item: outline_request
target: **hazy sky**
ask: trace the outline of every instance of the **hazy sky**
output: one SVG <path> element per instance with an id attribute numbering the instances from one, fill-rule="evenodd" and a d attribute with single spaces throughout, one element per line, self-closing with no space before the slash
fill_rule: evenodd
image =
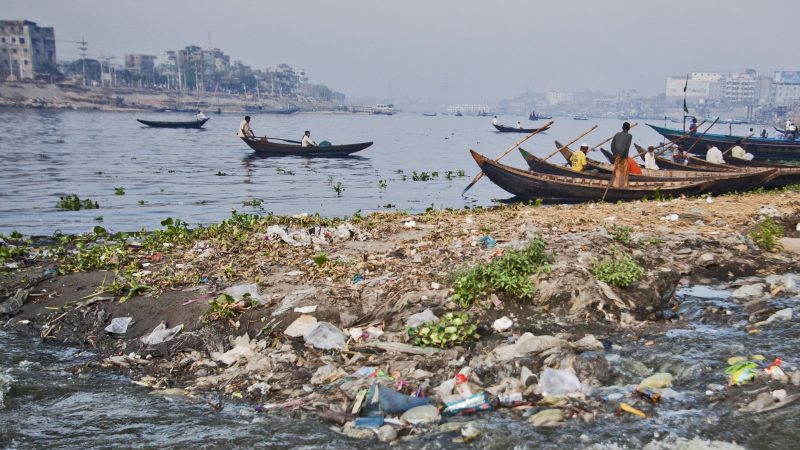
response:
<path id="1" fill-rule="evenodd" d="M 323 0 L 255 1 L 229 0 L 130 0 L 1 0 L 1 19 L 27 19 L 55 28 L 59 59 L 77 58 L 76 41 L 85 36 L 91 56 L 116 56 L 121 64 L 123 53 L 145 53 L 162 56 L 165 50 L 196 44 L 207 48 L 211 32 L 211 42 L 235 59 L 257 68 L 273 67 L 282 62 L 306 70 L 312 81 L 325 84 L 352 97 L 369 96 L 386 99 L 412 97 L 447 103 L 491 103 L 531 89 L 600 90 L 612 93 L 629 87 L 650 96 L 664 91 L 664 77 L 694 71 L 740 71 L 748 67 L 770 75 L 773 70 L 800 70 L 800 60 L 795 55 L 799 38 L 796 0 L 661 1 L 647 0 L 554 0 L 550 1 L 464 0 Z"/>

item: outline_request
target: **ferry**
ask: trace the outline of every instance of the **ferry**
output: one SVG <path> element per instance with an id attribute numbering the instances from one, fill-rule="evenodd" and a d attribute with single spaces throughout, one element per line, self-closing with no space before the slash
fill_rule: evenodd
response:
<path id="1" fill-rule="evenodd" d="M 395 114 L 398 111 L 395 109 L 393 104 L 378 104 L 372 107 L 372 114 L 376 114 L 391 115 Z"/>

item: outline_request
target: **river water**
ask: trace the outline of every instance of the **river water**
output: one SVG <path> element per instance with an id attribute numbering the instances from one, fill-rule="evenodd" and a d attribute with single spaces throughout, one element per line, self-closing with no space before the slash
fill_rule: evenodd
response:
<path id="1" fill-rule="evenodd" d="M 769 360 L 781 356 L 789 367 L 798 365 L 796 357 L 800 344 L 800 327 L 796 320 L 771 324 L 755 335 L 744 330 L 747 314 L 730 297 L 730 289 L 697 286 L 679 291 L 680 311 L 689 326 L 653 336 L 649 346 L 643 341 L 603 353 L 615 375 L 613 385 L 592 390 L 592 398 L 627 396 L 642 377 L 642 366 L 654 371 L 665 370 L 678 375 L 671 391 L 666 391 L 661 404 L 652 409 L 652 418 L 642 419 L 629 415 L 617 416 L 612 413 L 619 400 L 611 400 L 590 425 L 574 418 L 558 429 L 536 429 L 503 411 L 478 415 L 458 420 L 474 420 L 483 431 L 473 448 L 500 449 L 643 448 L 672 449 L 677 438 L 704 440 L 696 446 L 679 448 L 706 448 L 707 441 L 735 442 L 749 449 L 795 449 L 800 425 L 800 402 L 759 415 L 737 411 L 746 402 L 737 396 L 744 392 L 778 389 L 786 385 L 766 386 L 762 383 L 726 390 L 724 369 L 728 357 L 762 354 Z M 75 349 L 55 346 L 0 330 L 0 394 L 7 390 L 0 415 L 0 449 L 200 448 L 207 449 L 242 448 L 269 448 L 384 449 L 387 445 L 372 441 L 362 442 L 343 437 L 312 418 L 290 418 L 282 413 L 256 414 L 252 405 L 228 403 L 220 413 L 213 413 L 204 400 L 160 397 L 122 377 L 104 373 L 76 376 L 69 369 L 97 359 L 96 355 Z M 458 433 L 432 433 L 394 446 L 403 449 L 463 448 L 451 441 Z M 704 310 L 723 308 L 729 318 L 728 325 L 703 324 Z M 797 296 L 773 299 L 776 306 L 797 307 Z M 629 397 L 622 401 L 635 402 Z"/>
<path id="2" fill-rule="evenodd" d="M 389 116 L 305 114 L 285 115 L 253 115 L 252 126 L 257 134 L 297 140 L 307 128 L 317 141 L 327 140 L 335 144 L 374 141 L 375 145 L 349 158 L 259 157 L 234 135 L 242 116 L 238 114 L 213 115 L 203 130 L 154 129 L 143 127 L 134 119 L 191 120 L 185 114 L 125 113 L 0 109 L 0 234 L 18 230 L 24 234 L 51 235 L 56 229 L 67 233 L 84 232 L 99 224 L 113 231 L 135 231 L 145 227 L 151 230 L 167 217 L 180 218 L 191 225 L 215 223 L 229 215 L 231 210 L 277 214 L 318 213 L 327 216 L 350 215 L 357 211 L 400 210 L 419 212 L 432 205 L 438 208 L 486 205 L 510 195 L 483 179 L 462 198 L 461 192 L 478 170 L 468 151 L 472 148 L 495 158 L 525 135 L 495 132 L 488 117 L 425 116 L 405 113 Z M 600 126 L 584 139 L 593 146 L 619 130 L 622 121 L 602 119 L 586 121 L 558 118 L 551 130 L 526 142 L 522 147 L 540 156 L 552 153 L 555 138 L 567 143 L 596 123 Z M 61 211 L 55 207 L 60 197 L 70 193 L 99 202 L 99 210 Z M 658 142 L 660 137 L 642 122 L 632 130 L 636 142 L 646 145 Z M 522 117 L 502 116 L 500 122 L 511 125 L 520 120 L 526 127 L 545 122 L 531 122 Z M 518 168 L 526 165 L 516 150 L 502 161 Z M 413 181 L 413 171 L 440 174 L 430 181 Z M 260 207 L 242 205 L 260 199 Z M 124 188 L 124 195 L 115 195 L 116 187 Z M 339 182 L 344 190 L 337 194 L 334 188 Z M 559 154 L 552 161 L 563 162 Z"/>

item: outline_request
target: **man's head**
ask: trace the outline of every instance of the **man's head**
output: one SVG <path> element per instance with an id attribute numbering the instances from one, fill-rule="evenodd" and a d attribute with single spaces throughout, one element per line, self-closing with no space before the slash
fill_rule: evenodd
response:
<path id="1" fill-rule="evenodd" d="M 622 130 L 624 131 L 628 131 L 630 128 L 630 124 L 628 122 L 624 122 L 622 126 Z"/>
<path id="2" fill-rule="evenodd" d="M 652 146 L 648 146 L 647 151 L 649 153 L 653 153 L 654 151 L 654 146 L 650 145 Z"/>
<path id="3" fill-rule="evenodd" d="M 249 117 L 251 116 L 245 116 L 244 119 L 246 122 L 249 122 L 251 118 Z"/>
<path id="4" fill-rule="evenodd" d="M 307 129 L 304 133 L 305 136 L 310 136 L 310 131 L 308 130 Z"/>
<path id="5" fill-rule="evenodd" d="M 580 149 L 583 153 L 587 153 L 589 148 L 589 147 L 588 143 L 585 143 L 585 142 L 580 145 Z"/>
<path id="6" fill-rule="evenodd" d="M 678 146 L 678 150 L 683 153 L 683 152 L 687 151 L 685 149 L 685 145 L 683 143 L 679 143 Z"/>

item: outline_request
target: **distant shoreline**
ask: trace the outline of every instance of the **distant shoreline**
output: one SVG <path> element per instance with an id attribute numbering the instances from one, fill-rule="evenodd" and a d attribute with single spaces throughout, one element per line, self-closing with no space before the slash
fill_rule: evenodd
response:
<path id="1" fill-rule="evenodd" d="M 0 108 L 49 109 L 115 112 L 194 112 L 198 110 L 213 112 L 219 108 L 222 113 L 239 113 L 268 114 L 288 107 L 300 109 L 296 113 L 318 112 L 347 114 L 352 112 L 341 111 L 341 106 L 328 102 L 300 97 L 289 99 L 276 99 L 246 100 L 238 96 L 227 94 L 216 95 L 207 92 L 191 93 L 145 89 L 93 87 L 63 84 L 18 83 L 0 83 Z M 264 110 L 249 110 L 257 105 Z"/>

